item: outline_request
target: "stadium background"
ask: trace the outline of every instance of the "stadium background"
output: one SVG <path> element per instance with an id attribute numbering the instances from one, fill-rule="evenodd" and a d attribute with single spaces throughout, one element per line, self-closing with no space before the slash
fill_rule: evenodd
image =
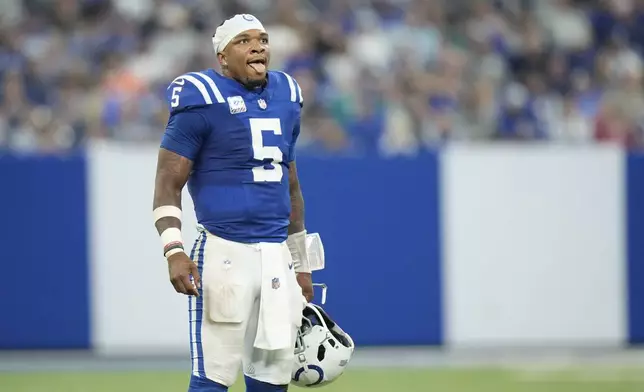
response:
<path id="1" fill-rule="evenodd" d="M 4 279 L 0 289 L 0 381 L 1 391 L 183 391 L 189 365 L 186 299 L 173 293 L 150 216 L 156 150 L 168 113 L 162 96 L 169 81 L 181 73 L 214 66 L 210 35 L 226 16 L 245 11 L 260 17 L 271 34 L 272 67 L 293 74 L 304 91 L 305 107 L 298 159 L 306 202 L 308 228 L 323 235 L 329 266 L 315 277 L 329 285 L 328 310 L 361 346 L 349 372 L 328 391 L 442 390 L 470 391 L 634 391 L 644 389 L 644 357 L 635 347 L 644 340 L 644 189 L 642 55 L 644 48 L 644 1 L 507 0 L 503 1 L 262 0 L 244 1 L 158 0 L 26 0 L 0 2 L 0 166 Z M 184 236 L 194 239 L 194 217 L 188 217 Z"/>

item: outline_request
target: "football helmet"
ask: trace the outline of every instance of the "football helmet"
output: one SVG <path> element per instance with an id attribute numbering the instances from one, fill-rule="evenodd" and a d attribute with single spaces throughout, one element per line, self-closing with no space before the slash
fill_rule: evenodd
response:
<path id="1" fill-rule="evenodd" d="M 354 352 L 354 343 L 351 337 L 340 328 L 320 306 L 308 302 L 303 311 L 302 325 L 298 331 L 295 349 L 295 361 L 292 373 L 292 379 L 291 383 L 300 387 L 320 387 L 330 384 L 343 374 Z"/>

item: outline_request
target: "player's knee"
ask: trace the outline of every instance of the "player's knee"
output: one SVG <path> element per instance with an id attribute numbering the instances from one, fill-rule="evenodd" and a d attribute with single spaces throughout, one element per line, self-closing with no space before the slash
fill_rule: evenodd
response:
<path id="1" fill-rule="evenodd" d="M 206 378 L 193 375 L 191 375 L 189 387 L 188 392 L 228 392 L 228 387 L 222 384 Z"/>
<path id="2" fill-rule="evenodd" d="M 276 385 L 268 383 L 263 381 L 257 380 L 246 375 L 245 376 L 246 392 L 286 392 L 288 388 L 288 384 L 284 385 Z"/>

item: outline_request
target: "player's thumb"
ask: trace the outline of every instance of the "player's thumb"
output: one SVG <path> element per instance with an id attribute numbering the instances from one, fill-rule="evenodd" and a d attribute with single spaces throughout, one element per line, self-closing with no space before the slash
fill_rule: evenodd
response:
<path id="1" fill-rule="evenodd" d="M 200 287 L 201 289 L 201 278 L 196 264 L 192 263 L 191 264 L 191 274 L 193 277 L 195 286 L 199 289 Z"/>

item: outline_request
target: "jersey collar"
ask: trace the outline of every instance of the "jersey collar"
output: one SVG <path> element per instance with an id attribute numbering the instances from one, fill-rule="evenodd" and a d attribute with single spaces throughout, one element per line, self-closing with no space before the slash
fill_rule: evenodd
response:
<path id="1" fill-rule="evenodd" d="M 272 98 L 275 87 L 278 83 L 274 72 L 268 72 L 267 75 L 268 81 L 266 85 L 263 89 L 258 89 L 254 91 L 248 89 L 236 80 L 225 76 L 221 74 L 219 74 L 222 80 L 224 80 L 226 84 L 234 93 L 239 95 L 247 99 L 263 98 L 269 100 Z"/>

